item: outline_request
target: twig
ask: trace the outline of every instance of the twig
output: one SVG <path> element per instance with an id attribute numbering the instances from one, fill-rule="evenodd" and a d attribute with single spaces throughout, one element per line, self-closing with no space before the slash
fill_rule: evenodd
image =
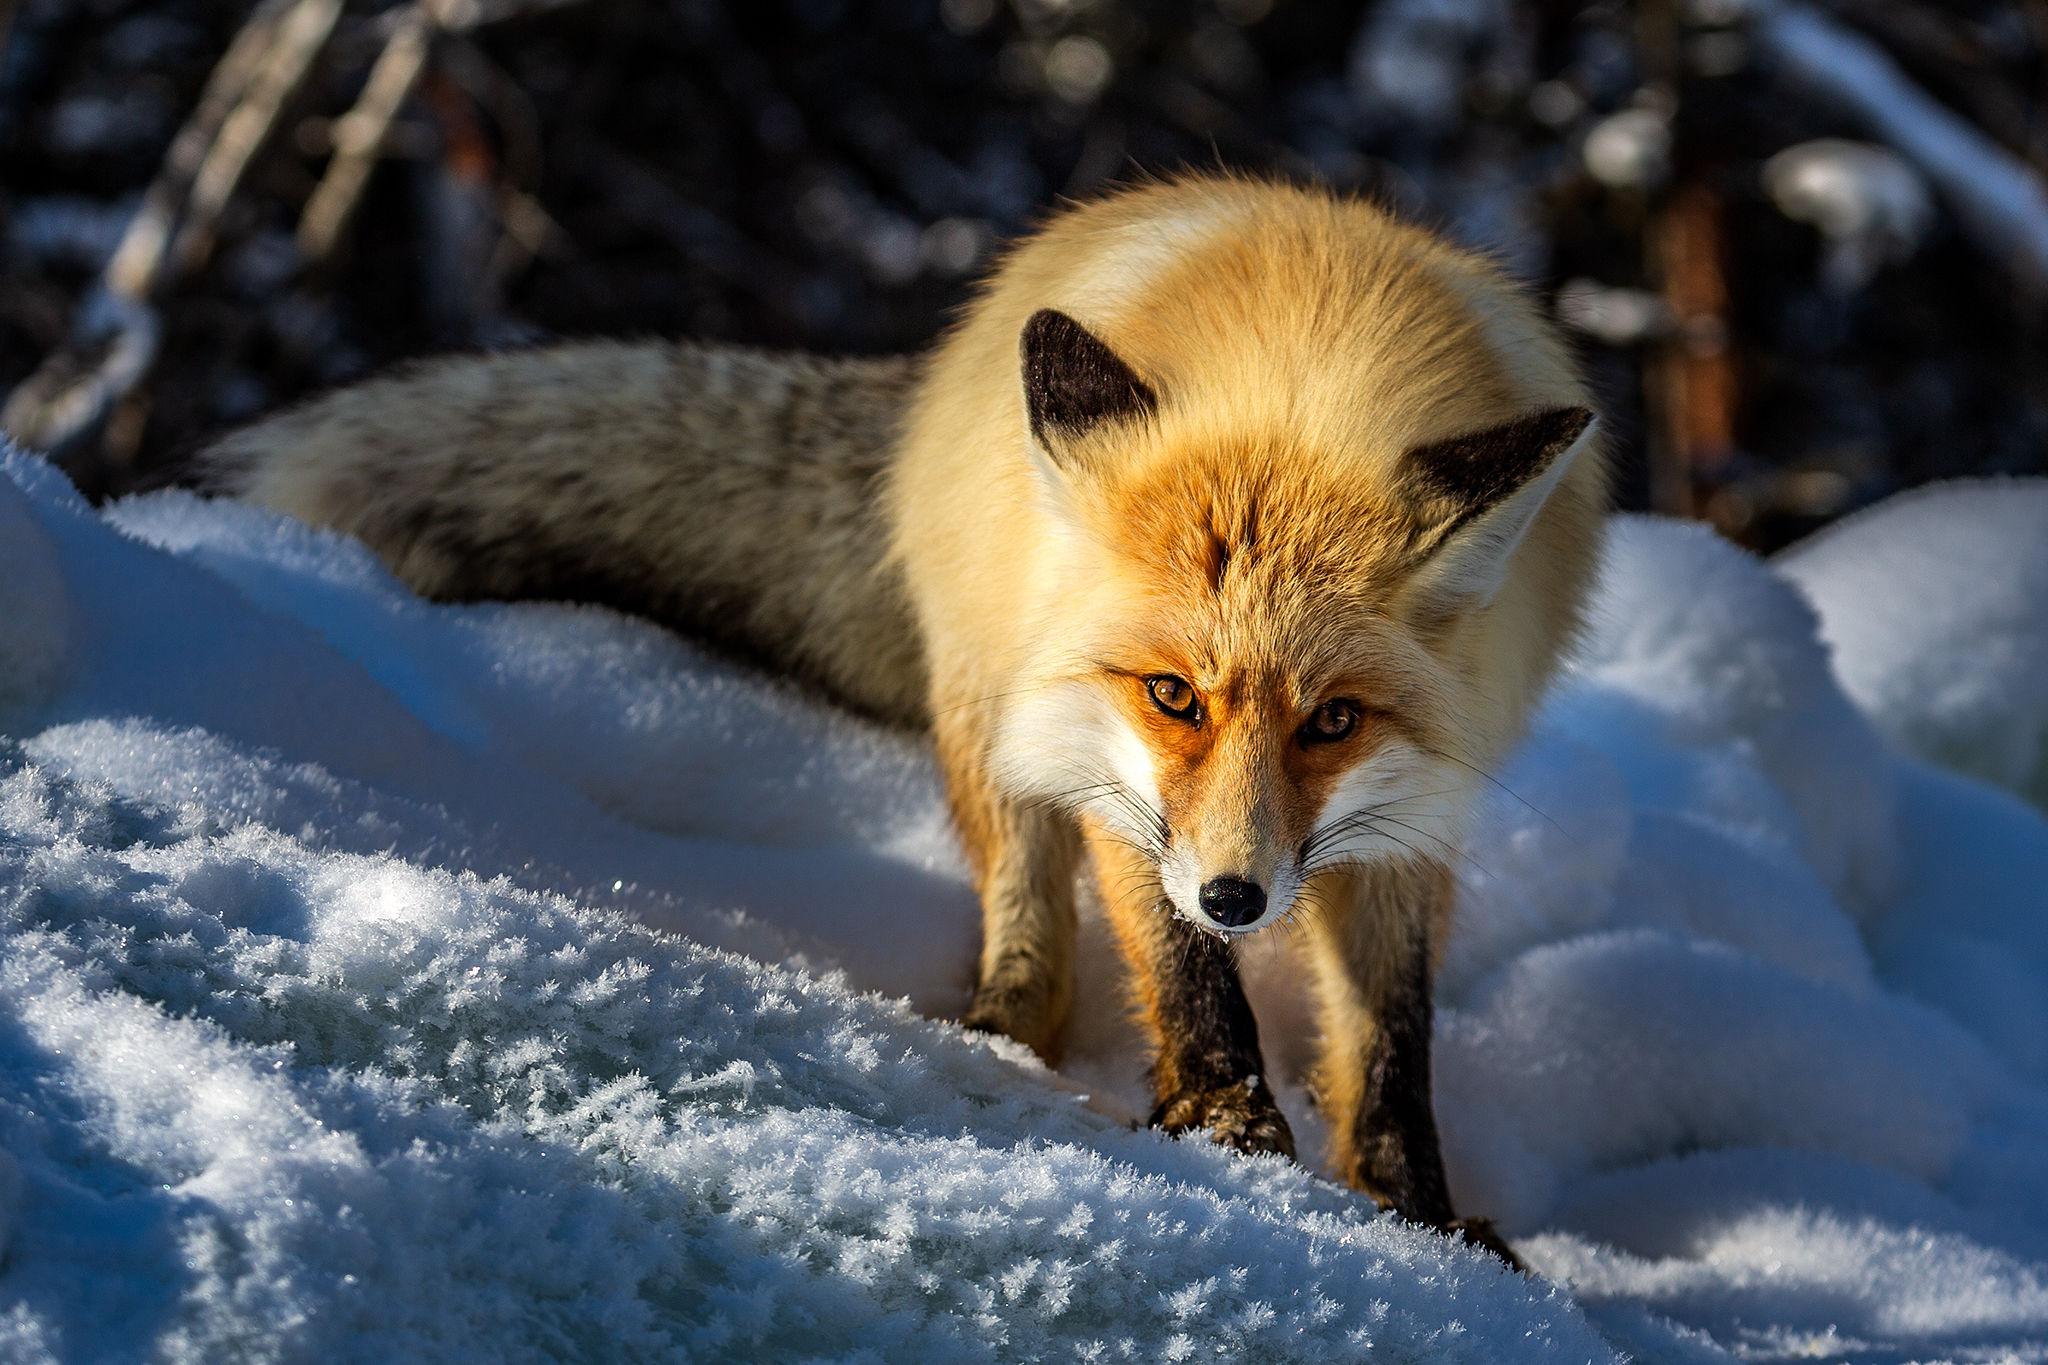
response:
<path id="1" fill-rule="evenodd" d="M 423 169 L 424 183 L 414 197 L 419 217 L 421 252 L 426 269 L 421 282 L 426 315 L 440 342 L 459 345 L 475 344 L 490 326 L 502 319 L 500 277 L 494 268 L 502 238 L 498 216 L 498 160 L 478 121 L 468 92 L 437 69 L 420 82 L 421 101 L 440 131 L 441 156 Z"/>
<path id="2" fill-rule="evenodd" d="M 275 41 L 278 17 L 292 0 L 266 0 L 253 11 L 211 73 L 197 106 L 176 135 L 134 218 L 130 222 L 104 272 L 103 283 L 110 292 L 140 300 L 151 295 L 179 215 L 201 165 L 224 124 L 242 98 Z"/>
<path id="3" fill-rule="evenodd" d="M 1938 99 L 1965 114 L 1998 143 L 2017 154 L 2039 174 L 2048 171 L 2048 162 L 2039 159 L 2030 143 L 2028 108 L 2031 84 L 2025 78 L 2010 80 L 2002 78 L 2011 65 L 1987 45 L 1982 24 L 1917 0 L 1858 0 L 1844 15 L 1880 42 L 1909 79 L 1915 80 Z M 2024 14 L 2010 15 L 2023 28 Z"/>
<path id="4" fill-rule="evenodd" d="M 393 123 L 424 72 L 437 36 L 573 3 L 578 0 L 418 0 L 401 11 L 353 107 L 331 126 L 334 155 L 302 214 L 296 239 L 303 262 L 312 266 L 326 265 L 332 258 L 389 138 Z"/>
<path id="5" fill-rule="evenodd" d="M 442 45 L 436 63 L 489 115 L 499 134 L 500 183 L 496 189 L 496 216 L 502 231 L 488 268 L 492 279 L 502 282 L 521 272 L 538 254 L 560 245 L 567 236 L 535 196 L 543 173 L 543 144 L 539 112 L 517 82 L 467 38 L 456 36 Z"/>
<path id="6" fill-rule="evenodd" d="M 417 2 L 401 13 L 354 106 L 330 128 L 334 149 L 331 160 L 301 216 L 297 236 L 298 249 L 307 265 L 323 265 L 332 258 L 388 137 L 391 125 L 424 70 L 439 23 L 434 8 Z"/>
<path id="7" fill-rule="evenodd" d="M 269 47 L 245 94 L 224 122 L 198 170 L 171 253 L 174 266 L 182 275 L 198 269 L 210 254 L 221 216 L 251 161 L 276 126 L 286 103 L 299 88 L 341 14 L 341 0 L 299 0 L 279 23 L 276 41 Z"/>
<path id="8" fill-rule="evenodd" d="M 0 430 L 27 448 L 58 456 L 102 423 L 119 401 L 142 381 L 155 361 L 162 325 L 153 307 L 124 296 L 103 293 L 84 315 L 89 335 L 98 335 L 98 344 L 86 342 L 58 349 L 13 390 L 0 414 Z"/>
<path id="9" fill-rule="evenodd" d="M 511 189 L 531 194 L 540 187 L 543 165 L 542 121 L 537 107 L 517 82 L 468 38 L 457 35 L 442 44 L 435 65 L 457 82 L 488 115 L 498 134 L 502 177 Z"/>

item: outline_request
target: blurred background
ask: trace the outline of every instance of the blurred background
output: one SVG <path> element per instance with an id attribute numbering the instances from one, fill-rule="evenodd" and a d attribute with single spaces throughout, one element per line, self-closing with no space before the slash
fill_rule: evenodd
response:
<path id="1" fill-rule="evenodd" d="M 1619 441 L 1622 504 L 1706 518 L 1735 540 L 1769 550 L 1899 488 L 1942 477 L 2048 470 L 2048 0 L 1595 0 L 571 0 L 0 0 L 0 428 L 55 456 L 94 497 L 165 482 L 207 437 L 299 397 L 419 355 L 595 335 L 689 336 L 867 354 L 918 348 L 932 339 L 996 249 L 1055 203 L 1139 174 L 1223 165 L 1313 181 L 1372 196 L 1496 256 L 1545 300 L 1574 337 Z"/>

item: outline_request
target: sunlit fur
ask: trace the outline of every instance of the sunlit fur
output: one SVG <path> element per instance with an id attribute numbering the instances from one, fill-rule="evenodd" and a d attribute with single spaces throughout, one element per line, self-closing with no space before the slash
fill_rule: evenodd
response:
<path id="1" fill-rule="evenodd" d="M 1446 612 L 1422 587 L 1461 546 L 1439 541 L 1458 509 L 1422 501 L 1398 477 L 1399 457 L 1420 444 L 1586 400 L 1554 335 L 1525 297 L 1488 265 L 1362 203 L 1244 181 L 1148 186 L 1065 215 L 1017 250 L 936 357 L 893 476 L 898 548 L 928 646 L 935 712 L 982 731 L 993 774 L 1013 794 L 1059 803 L 1151 851 L 1173 906 L 1196 919 L 1195 888 L 1213 876 L 1245 876 L 1270 891 L 1261 927 L 1287 917 L 1304 882 L 1340 862 L 1392 858 L 1455 861 L 1473 792 L 1513 738 L 1570 632 L 1591 564 L 1603 489 L 1598 452 L 1579 450 L 1505 565 L 1494 597 Z M 1160 395 L 1155 415 L 1090 433 L 1065 451 L 1037 450 L 1018 417 L 1017 336 L 1025 318 L 1042 306 L 1067 311 L 1126 360 Z M 1304 749 L 1295 736 L 1313 708 L 1333 696 L 1357 699 L 1366 715 L 1349 741 Z M 1202 696 L 1207 721 L 1193 728 L 1152 706 L 1141 680 L 1156 673 L 1185 677 Z"/>

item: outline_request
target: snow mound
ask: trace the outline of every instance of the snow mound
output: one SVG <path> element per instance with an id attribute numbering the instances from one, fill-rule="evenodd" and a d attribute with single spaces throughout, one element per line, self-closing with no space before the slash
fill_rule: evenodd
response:
<path id="1" fill-rule="evenodd" d="M 1504 1339 L 1538 1359 L 1605 1358 L 1605 1347 L 1560 1297 L 1362 1209 L 1294 1167 L 1127 1132 L 954 1030 L 818 978 L 691 946 L 611 913 L 389 858 L 321 853 L 257 825 L 222 831 L 199 809 L 144 806 L 13 760 L 0 780 L 0 865 L 9 880 L 0 1000 L 9 1023 L 0 1123 L 19 1205 L 4 1282 L 24 1325 L 65 1359 L 141 1358 L 146 1341 L 171 1358 L 909 1360 L 1177 1358 L 1175 1341 L 1271 1360 L 1322 1360 L 1372 1343 L 1397 1359 L 1491 1360 Z"/>
<path id="2" fill-rule="evenodd" d="M 1692 527 L 1618 519 L 1585 648 L 1480 811 L 1439 985 L 1438 1110 L 1460 1205 L 1495 1216 L 1548 1280 L 1524 1281 L 1293 1166 L 1136 1130 L 1145 1066 L 1095 917 L 1065 1074 L 942 1023 L 966 998 L 976 919 L 925 747 L 829 713 L 641 623 L 590 608 L 419 603 L 359 547 L 246 508 L 164 493 L 93 512 L 43 463 L 5 455 L 0 471 L 0 1170 L 0 1359 L 966 1360 L 2014 1360 L 2048 1359 L 2048 822 L 2013 795 L 1892 751 L 1894 681 L 1939 640 L 1972 641 L 1953 603 L 2018 600 L 2040 523 L 1976 520 L 1981 559 L 1949 555 L 1917 571 L 1929 611 L 1887 616 L 1862 684 L 1839 622 L 1895 553 L 1884 510 L 1853 527 L 1855 555 L 1817 546 L 1774 571 Z M 1287 938 L 1250 944 L 1245 967 L 1276 1076 L 1298 1067 L 1311 1040 Z M 2039 714 L 2036 673 L 1973 671 L 1982 727 Z M 2018 651 L 2043 648 L 2048 622 L 2015 608 L 1981 617 Z M 1311 1161 L 1320 1131 L 1292 1084 L 1281 1089 Z"/>
<path id="3" fill-rule="evenodd" d="M 1892 499 L 1845 521 L 1777 558 L 1773 567 L 1805 592 L 1817 609 L 1844 688 L 1896 745 L 1925 759 L 1962 770 L 2048 806 L 2048 557 L 2048 481 L 1986 480 L 1939 485 Z"/>
<path id="4" fill-rule="evenodd" d="M 1438 1106 L 1458 1197 L 1497 1214 L 1532 1258 L 1596 1313 L 1620 1304 L 1676 1319 L 1748 1359 L 2048 1359 L 2048 1236 L 2048 994 L 2048 822 L 2002 793 L 1896 756 L 1833 678 L 1813 610 L 1791 584 L 1700 528 L 1618 517 L 1581 655 L 1492 796 L 1463 874 L 1464 902 L 1440 984 Z"/>

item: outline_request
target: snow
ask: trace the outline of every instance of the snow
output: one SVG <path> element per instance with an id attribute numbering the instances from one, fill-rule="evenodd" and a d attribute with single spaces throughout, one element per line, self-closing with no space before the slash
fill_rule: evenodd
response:
<path id="1" fill-rule="evenodd" d="M 2048 489 L 1955 487 L 1896 500 L 1768 567 L 1691 526 L 1618 519 L 1585 648 L 1480 812 L 1439 988 L 1438 1111 L 1460 1205 L 1495 1216 L 1543 1278 L 1528 1282 L 1290 1165 L 1139 1130 L 1144 1070 L 1098 919 L 1088 918 L 1073 1055 L 1061 1072 L 940 1021 L 965 1001 L 975 916 L 924 747 L 826 712 L 641 623 L 590 608 L 418 603 L 358 547 L 253 510 L 165 492 L 93 512 L 40 461 L 4 456 L 0 515 L 0 1360 L 1330 1360 L 2048 1360 L 2048 832 L 2039 801 L 2048 627 Z M 1264 936 L 1245 964 L 1276 1074 L 1301 1061 L 1308 1030 L 1287 939 Z M 1321 1137 L 1297 1086 L 1282 1087 L 1309 1157 Z"/>
<path id="2" fill-rule="evenodd" d="M 2048 596 L 2048 486 L 2037 481 L 1985 480 L 1944 485 L 1936 492 L 1904 495 L 1849 519 L 1780 557 L 1776 567 L 1814 601 L 1844 689 L 1895 744 L 1923 758 L 1965 771 L 2048 806 L 2048 630 L 2043 629 L 2043 605 Z"/>
<path id="3" fill-rule="evenodd" d="M 1581 153 L 1587 169 L 1601 183 L 1617 189 L 1651 190 L 1661 185 L 1669 172 L 1672 135 L 1666 114 L 1653 108 L 1632 107 L 1617 112 L 1597 122 L 1587 133 Z"/>
<path id="4" fill-rule="evenodd" d="M 1934 208 L 1926 181 L 1907 161 L 1886 147 L 1836 138 L 1820 138 L 1796 144 L 1773 155 L 1763 166 L 1764 185 L 1781 212 L 1795 220 L 1812 223 L 1828 242 L 1821 274 L 1831 287 L 1845 294 L 1863 288 L 1884 265 L 1910 258 L 1934 224 Z"/>
<path id="5" fill-rule="evenodd" d="M 1555 315 L 1566 326 L 1617 347 L 1636 345 L 1668 332 L 1674 320 L 1671 308 L 1661 295 L 1642 289 L 1607 286 L 1586 277 L 1573 277 L 1560 286 L 1554 298 Z"/>

